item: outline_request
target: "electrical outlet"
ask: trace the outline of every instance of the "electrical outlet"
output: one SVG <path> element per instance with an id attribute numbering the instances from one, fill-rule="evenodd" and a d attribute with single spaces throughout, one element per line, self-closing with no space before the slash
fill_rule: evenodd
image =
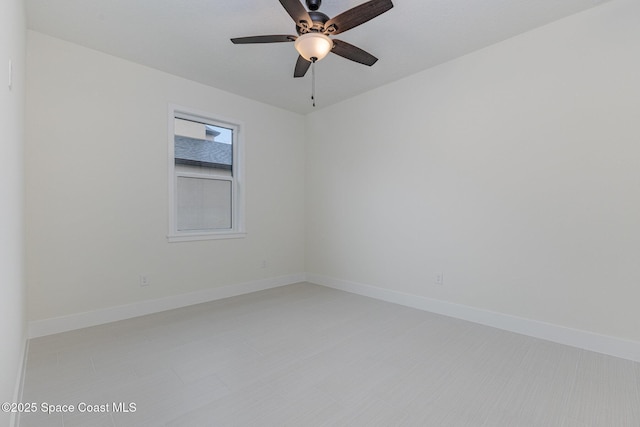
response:
<path id="1" fill-rule="evenodd" d="M 437 274 L 436 272 L 434 279 L 434 283 L 437 285 L 443 285 L 444 283 L 444 275 L 442 272 L 438 272 Z"/>
<path id="2" fill-rule="evenodd" d="M 141 287 L 145 287 L 150 285 L 150 281 L 149 276 L 145 274 L 141 274 L 140 276 L 139 274 L 139 283 Z"/>

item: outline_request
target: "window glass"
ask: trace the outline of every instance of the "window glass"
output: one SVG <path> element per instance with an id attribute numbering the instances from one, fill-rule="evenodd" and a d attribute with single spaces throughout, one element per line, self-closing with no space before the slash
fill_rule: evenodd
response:
<path id="1" fill-rule="evenodd" d="M 172 180 L 170 189 L 171 209 L 170 239 L 183 240 L 193 237 L 242 237 L 231 234 L 243 234 L 243 214 L 240 193 L 239 172 L 238 125 L 222 122 L 185 112 L 172 110 L 171 171 Z"/>

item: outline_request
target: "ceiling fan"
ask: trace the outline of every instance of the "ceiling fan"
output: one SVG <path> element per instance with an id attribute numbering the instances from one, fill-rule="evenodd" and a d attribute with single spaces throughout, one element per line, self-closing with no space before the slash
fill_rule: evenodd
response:
<path id="1" fill-rule="evenodd" d="M 364 23 L 387 11 L 393 7 L 391 0 L 371 0 L 359 5 L 331 18 L 318 10 L 321 4 L 321 0 L 305 0 L 309 11 L 307 11 L 299 0 L 279 0 L 283 7 L 295 22 L 297 35 L 267 35 L 232 38 L 231 41 L 235 44 L 294 42 L 295 47 L 299 54 L 294 70 L 294 77 L 303 77 L 311 65 L 331 52 L 350 60 L 366 65 L 371 66 L 379 59 L 369 53 L 349 43 L 328 37 L 339 34 Z"/>

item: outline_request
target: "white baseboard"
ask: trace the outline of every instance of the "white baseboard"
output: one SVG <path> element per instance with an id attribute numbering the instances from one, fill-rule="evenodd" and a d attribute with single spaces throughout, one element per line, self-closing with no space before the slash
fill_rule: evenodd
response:
<path id="1" fill-rule="evenodd" d="M 79 329 L 145 315 L 216 300 L 278 287 L 305 281 L 306 274 L 301 273 L 259 280 L 199 291 L 129 304 L 53 318 L 28 322 L 28 338 L 34 338 Z"/>
<path id="2" fill-rule="evenodd" d="M 29 341 L 25 337 L 22 347 L 22 352 L 20 356 L 20 364 L 18 368 L 18 375 L 16 380 L 16 384 L 14 389 L 13 402 L 22 402 L 23 388 L 26 374 L 27 360 L 28 351 L 29 345 Z M 12 412 L 10 419 L 9 426 L 14 427 L 18 427 L 19 423 L 19 419 L 20 413 L 16 412 Z"/>
<path id="3" fill-rule="evenodd" d="M 65 316 L 28 322 L 28 338 L 34 338 L 112 322 L 178 308 L 306 281 L 348 292 L 468 321 L 604 354 L 640 362 L 640 342 L 623 339 L 491 311 L 478 308 L 376 287 L 359 283 L 311 273 L 300 273 L 290 275 L 242 283 L 184 294 Z"/>
<path id="4" fill-rule="evenodd" d="M 640 342 L 633 341 L 547 323 L 468 306 L 380 288 L 350 281 L 314 274 L 307 273 L 307 281 L 316 284 L 414 308 L 469 321 L 517 333 L 558 343 L 630 360 L 640 362 Z"/>

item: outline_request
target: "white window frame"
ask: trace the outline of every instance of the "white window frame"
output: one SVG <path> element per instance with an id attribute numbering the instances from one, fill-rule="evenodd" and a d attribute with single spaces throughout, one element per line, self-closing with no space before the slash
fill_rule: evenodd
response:
<path id="1" fill-rule="evenodd" d="M 167 236 L 168 242 L 176 242 L 204 240 L 242 238 L 246 236 L 244 217 L 245 204 L 244 197 L 244 145 L 242 129 L 243 125 L 237 121 L 222 119 L 216 115 L 173 104 L 170 104 L 168 118 L 168 144 L 169 208 L 169 231 Z M 175 118 L 179 118 L 196 121 L 233 130 L 232 153 L 232 176 L 202 174 L 186 172 L 176 172 L 175 165 L 175 149 L 174 145 L 175 137 Z M 206 179 L 231 181 L 232 185 L 231 220 L 231 229 L 199 231 L 179 231 L 177 224 L 177 185 L 178 177 L 202 178 Z"/>

